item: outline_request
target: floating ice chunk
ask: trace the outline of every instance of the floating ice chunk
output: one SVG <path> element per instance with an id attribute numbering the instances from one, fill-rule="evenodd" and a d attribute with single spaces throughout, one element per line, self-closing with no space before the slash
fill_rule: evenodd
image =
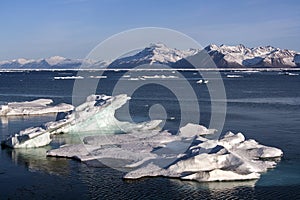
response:
<path id="1" fill-rule="evenodd" d="M 203 80 L 201 79 L 199 80 L 195 83 L 202 84 L 202 83 L 206 84 L 210 81 L 206 80 Z"/>
<path id="2" fill-rule="evenodd" d="M 6 105 L 0 105 L 0 116 L 6 116 L 27 115 L 40 115 L 50 113 L 67 112 L 73 110 L 74 108 L 72 105 L 63 103 L 54 106 L 48 105 L 54 102 L 50 99 L 37 99 L 37 100 L 21 102 L 11 102 Z"/>
<path id="3" fill-rule="evenodd" d="M 131 80 L 136 81 L 141 79 L 137 78 L 131 77 L 133 78 L 130 78 L 127 80 Z"/>
<path id="4" fill-rule="evenodd" d="M 246 140 L 242 133 L 235 134 L 230 131 L 218 140 L 214 140 L 202 137 L 204 135 L 213 134 L 216 130 L 210 130 L 200 125 L 189 124 L 181 128 L 178 135 L 173 135 L 167 131 L 161 132 L 157 130 L 136 130 L 126 134 L 89 136 L 84 138 L 84 145 L 77 145 L 63 146 L 57 149 L 51 150 L 46 154 L 49 156 L 61 156 L 79 159 L 82 161 L 88 161 L 96 159 L 108 166 L 113 167 L 120 167 L 133 168 L 123 177 L 126 179 L 135 179 L 148 176 L 161 176 L 177 178 L 187 180 L 194 180 L 202 182 L 242 180 L 258 179 L 262 173 L 276 166 L 276 162 L 273 158 L 282 156 L 282 151 L 279 149 L 262 145 L 253 140 Z M 269 158 L 268 161 L 261 158 Z M 118 160 L 118 162 L 113 162 L 113 160 Z"/>
<path id="5" fill-rule="evenodd" d="M 49 122 L 45 124 L 40 127 L 31 127 L 21 131 L 15 135 L 9 136 L 6 140 L 2 141 L 2 145 L 7 146 L 13 148 L 33 148 L 45 146 L 49 144 L 52 140 L 50 136 L 54 134 L 62 132 L 63 128 L 70 123 L 70 119 L 64 119 L 54 122 Z"/>
<path id="6" fill-rule="evenodd" d="M 298 76 L 300 74 L 294 73 L 289 72 L 288 74 L 287 72 L 287 75 L 292 76 Z"/>
<path id="7" fill-rule="evenodd" d="M 125 104 L 130 98 L 126 95 L 119 95 L 114 97 L 103 95 L 89 95 L 84 103 L 75 108 L 75 110 L 64 118 L 58 121 L 54 121 L 43 124 L 41 127 L 29 128 L 17 134 L 6 139 L 3 143 L 5 145 L 14 148 L 25 148 L 45 146 L 51 142 L 50 135 L 61 133 L 74 133 L 84 135 L 84 134 L 88 135 L 95 134 L 97 135 L 105 133 L 113 134 L 116 133 L 136 131 L 144 131 L 154 129 L 159 126 L 162 120 L 155 120 L 147 122 L 137 123 L 123 122 L 118 120 L 114 117 L 115 111 Z"/>
<path id="8" fill-rule="evenodd" d="M 3 144 L 12 148 L 32 148 L 44 146 L 50 143 L 51 142 L 50 133 L 48 132 L 44 129 L 40 127 L 35 127 L 37 128 L 30 128 L 26 129 L 18 134 L 13 135 L 15 136 L 10 136 Z"/>
<path id="9" fill-rule="evenodd" d="M 142 76 L 142 78 L 147 79 L 169 79 L 180 78 L 178 76 L 168 75 L 170 76 L 162 75 L 155 75 L 151 76 L 147 75 L 143 75 L 145 76 Z"/>
<path id="10" fill-rule="evenodd" d="M 240 75 L 231 75 L 229 74 L 225 77 L 230 78 L 240 78 L 244 76 Z"/>
<path id="11" fill-rule="evenodd" d="M 89 76 L 89 78 L 92 78 L 95 79 L 93 78 L 98 79 L 106 79 L 108 77 L 106 76 Z"/>
<path id="12" fill-rule="evenodd" d="M 54 77 L 55 80 L 67 80 L 80 79 L 84 79 L 84 77 L 80 76 L 64 76 L 60 77 Z"/>

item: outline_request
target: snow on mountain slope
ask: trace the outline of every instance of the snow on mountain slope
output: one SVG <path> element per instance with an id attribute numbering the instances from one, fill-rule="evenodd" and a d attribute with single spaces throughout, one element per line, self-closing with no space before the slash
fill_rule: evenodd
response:
<path id="1" fill-rule="evenodd" d="M 195 49 L 181 50 L 180 50 L 167 47 L 165 44 L 159 43 L 155 43 L 157 44 L 150 44 L 150 46 L 145 48 L 139 52 L 131 56 L 120 58 L 116 60 L 109 65 L 109 67 L 127 68 L 131 68 L 139 65 L 146 64 L 164 64 L 168 65 L 188 56 L 194 55 L 199 51 Z"/>
<path id="2" fill-rule="evenodd" d="M 54 57 L 47 58 L 45 59 L 48 64 L 51 65 L 56 65 L 60 63 L 65 62 L 71 59 L 67 59 L 63 57 L 59 56 L 52 56 Z"/>
<path id="3" fill-rule="evenodd" d="M 0 61 L 0 69 L 53 69 L 74 69 L 78 68 L 84 63 L 86 68 L 87 67 L 93 68 L 99 68 L 107 65 L 105 64 L 108 64 L 104 61 L 82 60 L 84 59 L 70 59 L 59 56 L 48 57 L 50 58 L 33 60 L 35 59 L 23 59 L 25 58 L 16 59 L 8 61 Z"/>
<path id="4" fill-rule="evenodd" d="M 222 46 L 212 45 L 208 45 L 205 49 L 212 58 L 218 67 L 296 67 L 297 63 L 295 62 L 297 53 L 296 51 L 281 49 L 270 46 L 251 48 L 246 47 L 240 44 L 241 45 L 234 46 L 220 45 Z"/>
<path id="5" fill-rule="evenodd" d="M 189 68 L 187 62 L 184 62 L 186 57 L 195 56 L 199 54 L 203 54 L 203 49 L 197 49 L 180 50 L 168 47 L 160 42 L 155 44 L 152 44 L 138 52 L 132 55 L 121 57 L 112 62 L 108 61 L 100 61 L 76 59 L 70 59 L 59 56 L 55 56 L 48 58 L 35 60 L 22 58 L 9 61 L 0 61 L 0 69 L 75 69 L 80 67 L 84 62 L 84 68 L 99 68 L 103 67 L 114 68 L 131 68 L 145 64 L 163 64 L 175 67 L 176 68 Z M 253 68 L 258 67 L 272 67 L 279 68 L 300 67 L 300 53 L 292 50 L 281 49 L 270 46 L 250 48 L 246 47 L 242 44 L 234 46 L 223 45 L 219 46 L 212 44 L 204 48 L 204 49 L 213 60 L 217 67 L 223 68 L 232 67 L 230 68 L 249 67 Z"/>

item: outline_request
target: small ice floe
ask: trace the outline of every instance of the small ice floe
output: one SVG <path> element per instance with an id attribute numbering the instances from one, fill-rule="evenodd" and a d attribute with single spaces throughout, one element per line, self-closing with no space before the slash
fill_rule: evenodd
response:
<path id="1" fill-rule="evenodd" d="M 199 80 L 195 83 L 202 84 L 206 84 L 210 81 L 206 80 L 203 80 L 201 79 Z"/>
<path id="2" fill-rule="evenodd" d="M 230 78 L 240 78 L 244 76 L 240 75 L 231 75 L 229 74 L 225 77 Z"/>
<path id="3" fill-rule="evenodd" d="M 151 76 L 146 75 L 142 76 L 142 78 L 147 79 L 174 79 L 179 77 L 171 75 L 170 76 L 162 75 L 155 75 Z"/>
<path id="4" fill-rule="evenodd" d="M 300 74 L 288 72 L 286 75 L 293 76 L 298 76 Z"/>
<path id="5" fill-rule="evenodd" d="M 38 100 L 19 102 L 12 102 L 8 103 L 5 105 L 0 105 L 0 116 L 9 116 L 30 115 L 39 115 L 51 113 L 66 112 L 73 110 L 74 108 L 72 105 L 63 103 L 56 105 L 49 105 L 53 103 L 54 102 L 50 99 L 36 99 Z"/>
<path id="6" fill-rule="evenodd" d="M 282 71 L 277 74 L 282 75 L 294 76 L 298 76 L 300 74 L 289 72 L 284 72 Z"/>
<path id="7" fill-rule="evenodd" d="M 84 77 L 80 76 L 62 76 L 58 77 L 54 77 L 55 80 L 65 80 L 80 79 L 84 79 Z"/>
<path id="8" fill-rule="evenodd" d="M 128 80 L 135 81 L 141 80 L 138 78 L 131 77 L 133 78 L 129 78 Z"/>
<path id="9" fill-rule="evenodd" d="M 89 76 L 89 78 L 96 79 L 106 79 L 108 77 L 106 76 Z"/>
<path id="10" fill-rule="evenodd" d="M 244 73 L 259 73 L 261 71 L 253 70 L 245 70 L 243 71 L 239 71 L 237 72 Z"/>

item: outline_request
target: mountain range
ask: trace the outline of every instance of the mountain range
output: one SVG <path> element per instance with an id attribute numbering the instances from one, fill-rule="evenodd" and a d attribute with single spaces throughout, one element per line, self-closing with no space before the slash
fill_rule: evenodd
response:
<path id="1" fill-rule="evenodd" d="M 292 50 L 281 49 L 269 46 L 250 48 L 246 47 L 242 44 L 234 46 L 222 45 L 218 46 L 213 44 L 208 46 L 201 50 L 197 49 L 180 50 L 167 47 L 167 46 L 161 43 L 157 43 L 155 44 L 150 44 L 149 46 L 134 54 L 117 59 L 110 63 L 106 61 L 98 61 L 78 59 L 70 59 L 59 56 L 56 56 L 48 58 L 35 60 L 22 58 L 8 61 L 0 61 L 0 69 L 78 69 L 83 63 L 91 69 L 95 69 L 104 67 L 113 68 L 132 68 L 142 64 L 164 64 L 169 66 L 173 66 L 185 68 L 187 67 L 185 61 L 200 54 L 207 53 L 219 68 L 293 68 L 300 67 L 300 53 Z"/>

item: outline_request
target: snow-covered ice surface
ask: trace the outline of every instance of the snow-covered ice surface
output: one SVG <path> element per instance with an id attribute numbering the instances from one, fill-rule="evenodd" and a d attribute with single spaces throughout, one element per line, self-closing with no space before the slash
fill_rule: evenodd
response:
<path id="1" fill-rule="evenodd" d="M 234 134 L 229 132 L 220 139 L 216 140 L 205 138 L 206 135 L 214 134 L 215 130 L 210 130 L 200 125 L 192 124 L 188 124 L 181 128 L 178 135 L 173 135 L 167 131 L 151 130 L 146 130 L 132 131 L 126 134 L 106 135 L 88 136 L 83 139 L 83 144 L 65 145 L 47 152 L 47 156 L 52 156 L 73 158 L 85 162 L 96 160 L 107 166 L 125 170 L 128 172 L 124 177 L 126 179 L 136 179 L 144 177 L 162 176 L 202 182 L 213 181 L 222 181 L 245 180 L 258 179 L 262 173 L 276 166 L 276 158 L 281 157 L 283 152 L 279 149 L 262 145 L 253 140 L 246 140 L 242 133 Z"/>
<path id="2" fill-rule="evenodd" d="M 50 113 L 67 112 L 73 110 L 74 108 L 72 105 L 63 103 L 53 106 L 48 104 L 52 104 L 54 102 L 50 99 L 37 99 L 37 100 L 21 102 L 11 102 L 6 105 L 0 105 L 0 116 L 7 116 L 28 115 L 40 115 Z"/>

